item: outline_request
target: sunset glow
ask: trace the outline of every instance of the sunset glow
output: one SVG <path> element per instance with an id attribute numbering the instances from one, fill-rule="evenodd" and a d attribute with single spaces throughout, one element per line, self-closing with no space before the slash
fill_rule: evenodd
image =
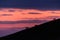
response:
<path id="1" fill-rule="evenodd" d="M 50 16 L 58 16 L 59 19 L 60 15 L 60 10 L 46 10 L 46 11 L 34 9 L 24 9 L 12 8 L 1 8 L 0 11 L 0 21 L 13 21 L 20 20 L 24 20 L 33 19 L 31 20 L 35 19 L 42 20 L 40 19 L 47 20 L 54 19 L 52 18 L 47 18 Z M 32 15 L 32 13 L 33 13 L 33 14 Z M 35 13 L 36 13 L 36 14 L 35 15 Z"/>
<path id="2" fill-rule="evenodd" d="M 31 9 L 27 9 L 13 8 L 0 8 L 0 29 L 1 33 L 0 34 L 3 34 L 1 36 L 7 35 L 13 33 L 18 32 L 16 31 L 21 31 L 26 29 L 26 27 L 32 28 L 33 27 L 36 25 L 40 25 L 48 21 L 50 21 L 54 19 L 55 18 L 60 18 L 60 10 L 43 10 Z M 18 21 L 18 22 L 17 23 L 17 21 Z"/>
<path id="3" fill-rule="evenodd" d="M 36 22 L 34 21 L 34 24 L 33 22 L 32 24 L 33 21 L 31 21 L 31 23 L 30 22 L 30 20 L 37 20 L 41 20 L 39 21 L 44 20 L 53 20 L 53 18 L 60 18 L 60 10 L 43 10 L 31 9 L 26 9 L 14 8 L 0 8 L 0 22 L 3 21 L 22 21 L 21 23 L 17 24 L 19 23 L 13 24 L 8 24 L 9 22 L 6 24 L 7 23 L 2 24 L 4 23 L 0 23 L 0 28 L 3 28 L 1 29 L 6 28 L 4 29 L 8 28 L 19 27 L 31 27 L 35 25 L 40 24 L 43 22 L 46 22 L 44 21 L 38 23 L 35 23 Z M 26 21 L 24 25 L 23 20 L 24 22 L 26 20 L 29 21 L 27 24 Z"/>

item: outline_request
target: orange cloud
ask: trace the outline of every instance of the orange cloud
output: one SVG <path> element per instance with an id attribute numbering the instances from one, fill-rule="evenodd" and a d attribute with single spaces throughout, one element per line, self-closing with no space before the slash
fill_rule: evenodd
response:
<path id="1" fill-rule="evenodd" d="M 60 10 L 46 10 L 46 11 L 34 9 L 24 9 L 12 8 L 2 8 L 2 10 L 0 10 L 0 21 L 10 21 L 23 20 L 29 20 L 27 19 L 23 19 L 25 18 L 29 18 L 36 19 L 34 18 L 43 19 L 49 16 L 60 16 Z M 2 14 L 7 14 L 5 16 Z M 11 16 L 8 15 L 11 14 Z M 29 15 L 29 13 L 30 13 L 30 14 Z M 34 14 L 31 14 L 32 13 Z M 36 14 L 36 15 L 35 16 L 35 14 Z M 48 18 L 47 19 L 48 21 Z"/>

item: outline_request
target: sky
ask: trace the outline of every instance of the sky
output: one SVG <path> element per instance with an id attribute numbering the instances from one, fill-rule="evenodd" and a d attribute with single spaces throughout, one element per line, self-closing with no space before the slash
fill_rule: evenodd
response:
<path id="1" fill-rule="evenodd" d="M 0 26 L 4 27 L 2 26 L 5 25 L 4 23 L 8 23 L 9 25 L 9 22 L 3 22 L 3 25 L 2 24 L 1 20 L 2 21 L 18 21 L 22 23 L 25 22 L 23 23 L 29 22 L 30 23 L 34 22 L 35 23 L 34 19 L 35 20 L 40 20 L 40 21 L 35 21 L 39 23 L 40 22 L 41 22 L 42 19 L 43 22 L 47 22 L 43 20 L 52 20 L 54 18 L 60 18 L 60 0 L 0 0 L 0 23 L 1 25 Z M 11 25 L 11 27 L 14 25 L 12 25 L 10 23 L 9 28 L 10 26 Z M 8 25 L 4 26 L 7 28 L 6 26 Z M 32 20 L 34 21 L 31 21 Z M 21 22 L 22 21 L 24 22 Z M 20 26 L 20 25 L 19 24 L 19 26 Z M 29 24 L 29 26 L 30 26 L 30 25 Z"/>
<path id="2" fill-rule="evenodd" d="M 13 7 L 18 8 L 32 8 L 37 9 L 46 10 L 50 9 L 53 10 L 60 9 L 60 0 L 0 0 L 0 7 L 11 7 L 15 8 Z"/>

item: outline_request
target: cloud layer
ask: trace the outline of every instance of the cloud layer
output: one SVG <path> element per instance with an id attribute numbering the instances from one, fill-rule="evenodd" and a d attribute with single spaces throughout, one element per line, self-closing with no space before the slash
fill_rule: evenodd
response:
<path id="1" fill-rule="evenodd" d="M 31 9 L 26 9 L 14 8 L 0 8 L 0 21 L 10 21 L 23 20 L 34 20 L 38 19 L 39 20 L 43 19 L 44 20 L 49 20 L 54 18 L 50 18 L 50 19 L 46 17 L 53 16 L 60 16 L 60 10 L 43 10 Z M 59 17 L 54 17 L 57 18 Z"/>

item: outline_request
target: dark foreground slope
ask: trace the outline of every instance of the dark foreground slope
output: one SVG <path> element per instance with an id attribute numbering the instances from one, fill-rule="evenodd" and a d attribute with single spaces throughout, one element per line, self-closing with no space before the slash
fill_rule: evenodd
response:
<path id="1" fill-rule="evenodd" d="M 60 19 L 56 19 L 58 20 L 55 20 L 45 23 L 41 25 L 36 25 L 35 27 L 21 31 L 11 35 L 7 36 L 1 38 L 1 40 L 3 39 L 4 40 L 48 40 L 46 39 L 51 40 L 60 40 Z"/>

